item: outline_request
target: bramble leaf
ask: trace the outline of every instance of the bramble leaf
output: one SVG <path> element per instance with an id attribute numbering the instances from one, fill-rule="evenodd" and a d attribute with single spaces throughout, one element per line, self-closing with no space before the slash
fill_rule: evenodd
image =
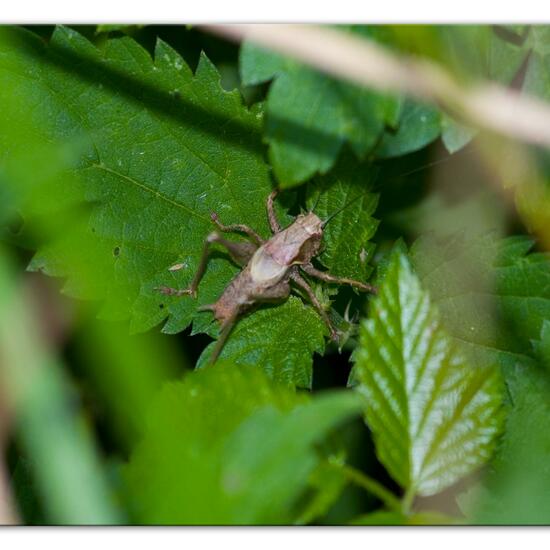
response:
<path id="1" fill-rule="evenodd" d="M 319 261 L 334 275 L 365 281 L 373 270 L 369 264 L 374 252 L 374 245 L 371 241 L 378 226 L 378 221 L 373 217 L 378 201 L 378 194 L 369 191 L 373 184 L 376 173 L 374 166 L 360 164 L 349 153 L 342 156 L 337 165 L 328 175 L 316 177 L 307 187 L 307 207 L 313 210 L 323 220 L 331 219 L 324 230 L 323 241 L 324 245 L 322 253 L 318 257 Z M 338 209 L 343 210 L 337 214 Z"/>
<path id="2" fill-rule="evenodd" d="M 396 251 L 392 257 L 378 296 L 372 303 L 371 317 L 362 323 L 360 345 L 356 353 L 355 374 L 359 381 L 358 391 L 366 397 L 365 408 L 366 421 L 372 431 L 378 456 L 390 473 L 409 495 L 429 495 L 439 492 L 484 463 L 491 455 L 501 421 L 499 376 L 495 369 L 476 368 L 468 364 L 444 332 L 435 309 L 412 269 L 405 255 Z"/>
<path id="3" fill-rule="evenodd" d="M 153 404 L 145 437 L 134 453 L 125 471 L 129 494 L 141 521 L 165 524 L 240 524 L 289 523 L 298 513 L 295 505 L 307 486 L 309 476 L 320 462 L 313 447 L 334 427 L 360 411 L 360 404 L 353 393 L 348 391 L 333 392 L 311 399 L 272 382 L 260 370 L 219 362 L 213 367 L 190 374 L 181 382 L 169 384 Z"/>
<path id="4" fill-rule="evenodd" d="M 291 296 L 285 303 L 260 309 L 252 315 L 244 317 L 234 328 L 220 355 L 220 360 L 230 361 L 237 365 L 260 366 L 271 377 L 279 381 L 305 388 L 310 388 L 312 383 L 312 357 L 314 353 L 324 353 L 324 339 L 327 329 L 317 312 L 309 305 L 302 302 L 299 298 Z M 212 342 L 203 352 L 197 363 L 198 368 L 204 367 L 216 342 Z"/>

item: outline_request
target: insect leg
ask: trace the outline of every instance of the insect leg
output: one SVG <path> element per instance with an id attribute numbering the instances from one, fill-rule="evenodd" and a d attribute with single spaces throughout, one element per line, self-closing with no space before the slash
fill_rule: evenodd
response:
<path id="1" fill-rule="evenodd" d="M 236 308 L 233 314 L 224 320 L 221 326 L 220 334 L 217 340 L 211 355 L 208 361 L 208 364 L 212 364 L 216 361 L 220 354 L 231 331 L 237 320 L 238 314 L 238 308 Z"/>
<path id="2" fill-rule="evenodd" d="M 197 271 L 189 287 L 185 289 L 176 289 L 164 286 L 155 288 L 163 294 L 174 296 L 190 295 L 196 297 L 197 288 L 205 272 L 211 244 L 215 242 L 219 243 L 226 247 L 231 257 L 240 265 L 246 265 L 256 250 L 256 246 L 251 243 L 236 243 L 223 239 L 218 233 L 214 232 L 207 237 Z"/>
<path id="3" fill-rule="evenodd" d="M 330 332 L 331 337 L 334 341 L 338 339 L 338 335 L 336 330 L 333 326 L 326 312 L 323 308 L 309 285 L 301 276 L 297 271 L 293 270 L 290 275 L 291 279 L 300 287 L 305 291 L 309 298 L 312 303 L 323 320 L 327 326 Z"/>
<path id="4" fill-rule="evenodd" d="M 324 281 L 331 283 L 343 284 L 347 284 L 358 288 L 364 291 L 375 293 L 377 292 L 376 287 L 367 283 L 363 283 L 352 279 L 337 277 L 325 272 L 321 271 L 317 269 L 310 263 L 299 266 L 305 271 L 305 272 L 312 276 Z"/>
<path id="5" fill-rule="evenodd" d="M 253 229 L 246 225 L 242 224 L 235 224 L 225 225 L 220 222 L 218 216 L 215 212 L 211 212 L 211 217 L 212 221 L 216 224 L 221 231 L 226 232 L 241 232 L 246 234 L 250 238 L 260 247 L 264 242 L 261 236 L 256 233 Z"/>
<path id="6" fill-rule="evenodd" d="M 225 247 L 231 257 L 239 266 L 244 267 L 250 260 L 257 249 L 256 245 L 250 242 L 235 242 L 229 241 L 219 236 L 215 241 Z"/>
<path id="7" fill-rule="evenodd" d="M 275 190 L 270 193 L 267 199 L 266 206 L 270 226 L 273 233 L 274 234 L 281 232 L 282 229 L 277 219 L 274 208 L 274 204 L 273 202 L 279 191 Z"/>

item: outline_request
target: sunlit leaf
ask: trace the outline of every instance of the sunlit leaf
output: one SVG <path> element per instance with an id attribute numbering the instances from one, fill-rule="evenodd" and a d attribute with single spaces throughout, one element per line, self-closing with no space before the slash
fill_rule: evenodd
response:
<path id="1" fill-rule="evenodd" d="M 409 494 L 430 495 L 442 490 L 484 463 L 491 455 L 501 422 L 499 379 L 495 370 L 477 368 L 467 362 L 452 344 L 442 328 L 437 313 L 403 253 L 394 253 L 377 298 L 373 301 L 369 319 L 362 323 L 360 347 L 356 353 L 356 375 L 360 383 L 357 389 L 365 396 L 366 420 L 373 433 L 378 456 L 390 473 Z"/>

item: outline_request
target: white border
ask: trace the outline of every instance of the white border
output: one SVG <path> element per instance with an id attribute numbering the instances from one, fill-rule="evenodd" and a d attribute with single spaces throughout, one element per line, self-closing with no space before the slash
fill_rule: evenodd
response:
<path id="1" fill-rule="evenodd" d="M 95 0 L 88 2 L 76 2 L 72 0 L 19 0 L 15 2 L 3 1 L 0 13 L 0 22 L 9 23 L 200 23 L 263 22 L 361 22 L 382 23 L 386 22 L 407 23 L 520 23 L 550 23 L 550 3 L 543 0 L 522 0 L 491 2 L 476 0 L 445 1 L 422 0 L 339 0 L 335 2 L 307 0 L 159 0 L 140 2 L 133 0 Z"/>
<path id="2" fill-rule="evenodd" d="M 0 539 L 6 548 L 54 548 L 58 550 L 91 550 L 117 548 L 130 548 L 134 550 L 157 548 L 169 550 L 220 548 L 224 550 L 280 550 L 305 549 L 309 548 L 333 550 L 339 548 L 352 550 L 405 548 L 409 550 L 442 550 L 462 550 L 466 547 L 479 548 L 530 548 L 531 544 L 544 535 L 544 529 L 530 528 L 436 527 L 431 528 L 415 527 L 402 528 L 380 527 L 352 527 L 332 528 L 328 527 L 282 528 L 200 528 L 196 527 L 178 528 L 36 528 L 0 528 Z"/>

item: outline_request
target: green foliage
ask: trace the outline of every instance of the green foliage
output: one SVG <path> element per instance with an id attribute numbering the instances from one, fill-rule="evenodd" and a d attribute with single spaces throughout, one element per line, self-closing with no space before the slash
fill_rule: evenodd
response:
<path id="1" fill-rule="evenodd" d="M 222 91 L 217 71 L 203 54 L 194 76 L 179 54 L 159 40 L 153 61 L 135 41 L 127 37 L 108 40 L 100 51 L 71 29 L 59 27 L 46 48 L 31 34 L 20 30 L 3 30 L 2 39 L 6 51 L 0 66 L 14 94 L 23 95 L 32 106 L 32 119 L 47 139 L 72 140 L 89 145 L 80 156 L 77 170 L 72 174 L 78 185 L 76 190 L 61 185 L 54 197 L 70 192 L 77 200 L 95 203 L 89 218 L 82 218 L 36 254 L 30 267 L 51 275 L 69 277 L 64 290 L 72 296 L 105 299 L 100 317 L 115 320 L 130 318 L 132 331 L 143 331 L 167 319 L 163 331 L 174 334 L 186 328 L 193 319 L 194 332 L 213 331 L 210 315 L 196 314 L 198 306 L 215 301 L 237 270 L 224 253 L 211 258 L 197 300 L 162 296 L 154 289 L 159 286 L 186 287 L 195 273 L 206 236 L 214 228 L 208 216 L 214 210 L 224 223 L 245 223 L 268 235 L 265 201 L 270 189 L 267 165 L 263 162 L 258 135 L 262 118 L 261 109 L 246 110 L 238 93 Z M 262 312 L 243 326 L 243 334 L 273 340 L 264 349 L 264 358 L 280 344 L 280 338 L 292 333 L 296 342 L 309 342 L 309 346 L 283 356 L 259 361 L 268 371 L 300 386 L 311 386 L 311 353 L 323 351 L 323 328 L 310 310 L 297 304 L 287 306 L 292 318 L 280 311 Z M 261 359 L 257 354 L 243 354 L 243 349 L 258 345 L 252 340 L 238 343 L 234 334 L 226 350 L 240 363 Z M 170 273 L 167 267 L 182 262 L 186 269 Z M 278 324 L 280 331 L 265 330 L 267 321 Z M 375 229 L 369 217 L 369 237 Z"/>
<path id="2" fill-rule="evenodd" d="M 75 265 L 91 271 L 86 262 L 88 256 L 104 274 L 99 288 L 76 290 L 82 295 L 107 298 L 102 316 L 117 319 L 131 317 L 134 330 L 145 330 L 172 314 L 171 331 L 184 329 L 191 321 L 197 304 L 190 300 L 163 300 L 153 287 L 169 283 L 183 285 L 189 281 L 197 265 L 204 239 L 211 229 L 210 212 L 216 210 L 224 222 L 246 222 L 265 232 L 266 223 L 263 205 L 270 186 L 260 150 L 248 138 L 257 131 L 261 113 L 246 111 L 237 93 L 227 93 L 222 90 L 217 72 L 204 55 L 194 77 L 180 56 L 159 40 L 154 60 L 133 40 L 126 37 L 108 41 L 101 52 L 72 30 L 58 27 L 46 51 L 32 34 L 13 31 L 15 38 L 8 36 L 7 45 L 16 40 L 17 45 L 2 58 L 3 67 L 15 82 L 13 87 L 34 98 L 37 121 L 50 125 L 43 132 L 68 140 L 84 135 L 91 144 L 83 156 L 77 173 L 83 185 L 81 200 L 100 203 L 92 212 L 89 222 L 41 252 L 34 259 L 32 267 L 56 275 L 69 275 L 69 288 Z M 219 261 L 212 270 L 217 277 L 205 280 L 198 302 L 211 301 L 236 269 L 226 261 Z M 167 268 L 175 262 L 183 262 L 189 267 L 178 277 L 169 274 Z M 251 206 L 244 209 L 241 203 L 245 197 Z M 219 129 L 222 117 L 226 124 Z M 82 241 L 90 245 L 83 250 Z"/>
<path id="3" fill-rule="evenodd" d="M 297 62 L 267 51 L 246 42 L 241 49 L 240 67 L 243 83 L 249 86 L 273 80 L 267 97 L 265 135 L 270 147 L 269 153 L 275 174 L 282 187 L 289 187 L 303 182 L 316 173 L 325 173 L 332 167 L 344 142 L 348 143 L 358 157 L 363 158 L 378 142 L 386 124 L 394 123 L 400 104 L 396 100 L 323 75 Z"/>
<path id="4" fill-rule="evenodd" d="M 431 495 L 447 487 L 485 462 L 491 455 L 500 424 L 500 394 L 497 373 L 493 370 L 477 369 L 468 364 L 452 345 L 442 328 L 435 310 L 404 255 L 398 252 L 393 255 L 378 296 L 373 303 L 370 318 L 362 323 L 360 345 L 356 354 L 356 376 L 360 382 L 358 389 L 366 398 L 366 420 L 372 431 L 380 460 L 409 495 Z"/>
<path id="5" fill-rule="evenodd" d="M 531 341 L 538 340 L 544 320 L 550 318 L 550 257 L 543 253 L 528 253 L 534 242 L 526 237 L 512 237 L 500 240 L 491 235 L 480 238 L 468 239 L 456 235 L 444 241 L 428 237 L 420 238 L 411 249 L 411 258 L 422 281 L 440 310 L 446 328 L 459 346 L 482 363 L 489 364 L 511 365 L 517 362 L 529 363 L 532 352 Z"/>
<path id="6" fill-rule="evenodd" d="M 450 152 L 455 152 L 469 142 L 475 131 L 463 126 L 435 108 L 412 101 L 361 89 L 348 83 L 331 78 L 290 59 L 245 42 L 241 49 L 240 60 L 241 77 L 245 85 L 250 86 L 271 81 L 266 104 L 265 138 L 269 145 L 270 161 L 281 187 L 289 187 L 301 183 L 317 173 L 325 173 L 334 165 L 343 143 L 347 142 L 358 157 L 363 158 L 368 154 L 381 158 L 397 157 L 420 149 L 441 136 L 444 144 Z M 338 30 L 352 33 L 367 40 L 373 40 L 395 49 L 430 55 L 453 72 L 468 79 L 490 78 L 506 83 L 512 81 L 528 53 L 527 47 L 502 39 L 490 26 L 466 26 L 412 27 L 340 26 Z"/>
<path id="7" fill-rule="evenodd" d="M 307 487 L 307 479 L 320 462 L 313 446 L 342 421 L 360 411 L 360 405 L 356 397 L 348 392 L 331 393 L 313 399 L 295 393 L 284 386 L 273 384 L 260 370 L 223 363 L 188 376 L 182 382 L 170 384 L 160 394 L 151 410 L 146 436 L 132 457 L 125 474 L 130 498 L 139 517 L 149 523 L 176 524 L 232 524 L 287 523 L 297 517 L 297 499 Z"/>
<path id="8" fill-rule="evenodd" d="M 550 339 L 546 320 L 541 331 L 541 339 L 532 343 L 539 353 L 540 364 L 535 366 L 518 363 L 506 369 L 506 379 L 508 400 L 505 430 L 492 462 L 490 475 L 466 494 L 460 497 L 460 502 L 469 522 L 487 524 L 548 524 L 550 520 L 547 503 L 550 486 L 550 468 L 547 461 L 540 458 L 546 456 L 550 448 L 550 439 L 545 428 L 550 421 L 550 378 L 549 373 L 550 363 L 547 351 L 550 347 Z"/>
<path id="9" fill-rule="evenodd" d="M 239 365 L 261 366 L 269 376 L 279 381 L 305 388 L 310 388 L 312 383 L 312 370 L 313 352 L 322 353 L 324 349 L 324 337 L 327 331 L 323 322 L 313 308 L 295 297 L 290 297 L 284 304 L 262 309 L 242 319 L 232 332 L 220 355 L 220 359 L 232 362 Z M 215 343 L 213 342 L 203 352 L 197 363 L 198 369 L 206 364 Z"/>
<path id="10" fill-rule="evenodd" d="M 343 155 L 337 166 L 326 176 L 314 178 L 307 188 L 307 207 L 313 210 L 323 220 L 330 220 L 324 232 L 324 248 L 318 259 L 333 275 L 365 281 L 371 273 L 372 268 L 369 264 L 374 252 L 374 245 L 371 241 L 378 226 L 378 221 L 373 217 L 378 201 L 378 195 L 369 191 L 376 176 L 376 169 L 371 166 L 363 167 L 349 155 Z"/>
<path id="11" fill-rule="evenodd" d="M 197 28 L 101 25 L 94 29 L 0 27 L 0 291 L 3 307 L 0 317 L 0 449 L 22 521 L 71 523 L 244 524 L 453 524 L 464 520 L 446 515 L 456 495 L 468 523 L 548 523 L 548 436 L 550 377 L 550 255 L 533 250 L 538 232 L 547 239 L 549 165 L 546 153 L 506 144 L 506 170 L 490 163 L 501 158 L 500 142 L 431 105 L 358 88 L 250 44 L 232 45 Z M 206 366 L 213 347 L 200 333 L 216 338 L 219 324 L 199 306 L 215 302 L 239 269 L 220 245 L 214 245 L 196 298 L 160 295 L 157 286 L 185 288 L 195 274 L 215 211 L 224 224 L 243 223 L 270 237 L 265 200 L 275 186 L 283 190 L 274 202 L 280 222 L 286 227 L 300 211 L 312 210 L 325 221 L 323 248 L 313 263 L 335 275 L 365 281 L 373 278 L 378 297 L 305 277 L 342 336 L 337 345 L 327 342 L 328 330 L 302 290 L 280 304 L 259 304 L 236 323 L 215 366 Z M 399 55 L 436 60 L 465 87 L 487 78 L 548 100 L 550 96 L 548 28 L 509 26 L 395 26 L 339 27 Z M 90 307 L 58 295 L 56 283 L 22 270 L 31 257 L 30 269 L 63 278 L 65 295 L 95 300 Z M 505 202 L 497 185 L 477 190 L 502 172 L 515 191 L 516 206 Z M 475 139 L 468 150 L 447 160 L 438 139 L 451 154 Z M 400 488 L 386 487 L 383 466 Z M 344 389 L 350 361 L 355 362 L 349 388 Z M 449 508 L 437 510 L 443 496 Z M 437 499 L 418 499 L 444 491 Z"/>
<path id="12" fill-rule="evenodd" d="M 430 143 L 437 138 L 440 132 L 440 123 L 441 115 L 435 108 L 411 101 L 406 101 L 403 106 L 399 120 L 398 128 L 394 131 L 389 131 L 385 133 L 376 152 L 377 156 L 382 158 L 399 156 L 422 148 Z"/>

